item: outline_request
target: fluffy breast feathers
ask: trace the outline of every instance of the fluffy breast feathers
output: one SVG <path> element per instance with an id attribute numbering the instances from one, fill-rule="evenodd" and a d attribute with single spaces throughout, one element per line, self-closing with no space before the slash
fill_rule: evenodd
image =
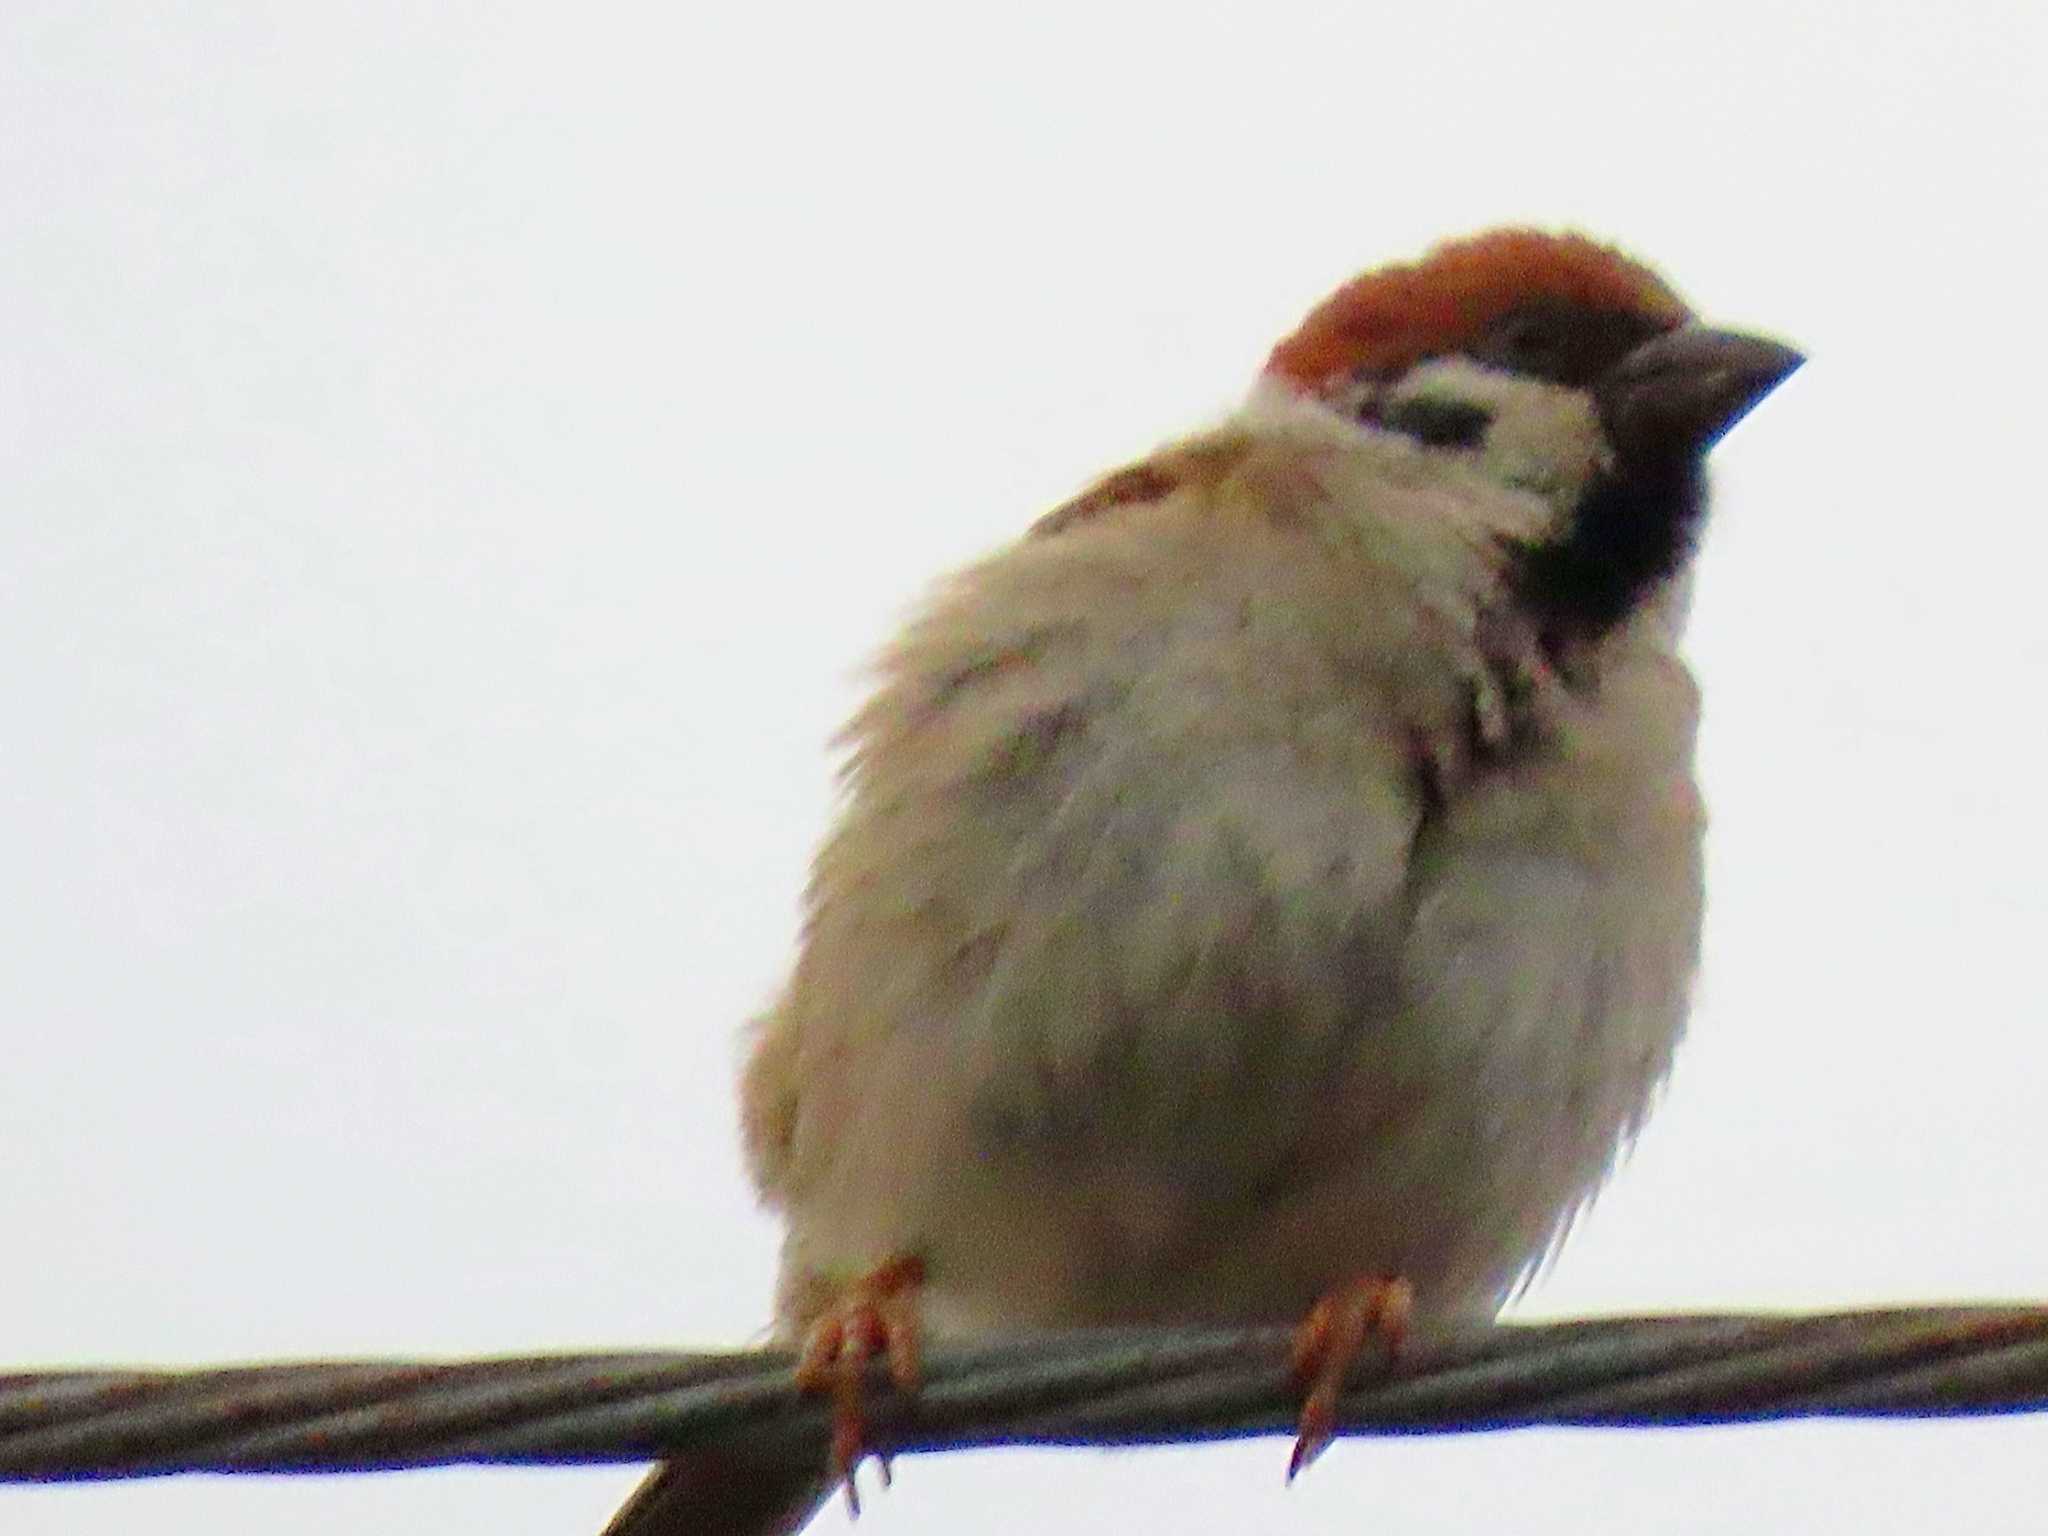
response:
<path id="1" fill-rule="evenodd" d="M 1105 483 L 944 588 L 883 660 L 879 690 L 848 730 L 847 807 L 816 865 L 803 952 L 785 998 L 761 1023 L 744 1088 L 748 1145 L 763 1192 L 791 1215 L 782 1310 L 797 1322 L 829 1278 L 906 1247 L 932 1252 L 932 1303 L 939 1321 L 1131 1319 L 1155 1313 L 1288 1315 L 1345 1263 L 1415 1275 L 1451 1306 L 1492 1305 L 1603 1169 L 1668 1059 L 1690 966 L 1697 818 L 1685 788 L 1691 689 L 1660 641 L 1627 631 L 1610 638 L 1616 694 L 1644 718 L 1607 722 L 1599 704 L 1566 701 L 1528 719 L 1488 640 L 1508 538 L 1533 533 L 1554 511 L 1544 500 L 1355 430 L 1319 407 L 1281 394 Z M 1511 1081 L 1402 1139 L 1388 1129 L 1432 1099 L 1459 1105 L 1437 1082 L 1483 1044 L 1462 1021 L 1429 1016 L 1452 1000 L 1520 1023 L 1527 1055 L 1491 1066 L 1552 1095 L 1539 1106 Z M 1195 1277 L 1182 1247 L 1256 1221 L 1316 1229 L 1295 1276 Z M 1490 1135 L 1556 1133 L 1514 1121 L 1570 1103 L 1580 1121 L 1554 1160 L 1503 1172 L 1473 1160 Z M 1584 1085 L 1557 1083 L 1583 1044 L 1548 1015 L 1592 990 L 1627 1012 Z M 1605 868 L 1621 821 L 1655 823 L 1669 896 L 1644 904 L 1638 868 Z M 1569 932 L 1578 923 L 1655 927 L 1654 976 L 1610 974 L 1636 932 Z M 1472 1207 L 1437 1247 L 1422 1221 L 1433 1199 Z M 1379 1199 L 1353 1186 L 1375 1134 L 1386 1142 Z M 1545 782 L 1563 773 L 1581 809 L 1560 819 Z M 1532 923 L 1563 943 L 1537 967 L 1525 952 Z M 1492 755 L 1477 744 L 1488 718 L 1519 743 Z M 1527 989 L 1499 969 L 1508 954 L 1532 972 Z M 1382 1253 L 1330 1238 L 1371 1229 Z M 1199 1288 L 1176 1304 L 1172 1274 Z"/>

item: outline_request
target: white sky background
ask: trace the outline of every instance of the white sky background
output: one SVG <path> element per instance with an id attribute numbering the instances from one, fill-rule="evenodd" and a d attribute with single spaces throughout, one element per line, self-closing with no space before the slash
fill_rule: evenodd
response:
<path id="1" fill-rule="evenodd" d="M 0 1196 L 0 1367 L 743 1342 L 765 1321 L 776 1229 L 754 1209 L 733 1146 L 734 1034 L 790 956 L 802 869 L 831 805 L 826 737 L 856 696 L 857 667 L 934 574 L 1000 542 L 1088 477 L 1225 408 L 1304 308 L 1350 271 L 1504 219 L 1569 223 L 1620 239 L 1664 267 L 1711 317 L 1783 333 L 1814 360 L 1725 445 L 1691 645 L 1708 697 L 1701 766 L 1714 815 L 1711 918 L 1700 1006 L 1664 1112 L 1529 1311 L 1665 1310 L 2048 1294 L 2048 1033 L 2042 1029 L 2043 489 L 2048 8 L 2017 4 L 1592 4 L 857 6 L 101 6 L 10 0 L 0 17 Z M 863 1532 L 1125 1531 L 1139 1509 L 1180 1531 L 2033 1530 L 2048 1422 L 1999 1423 L 1503 1436 L 1341 1446 L 1289 1493 L 1280 1441 L 1193 1451 L 931 1457 L 905 1464 Z M 618 1468 L 0 1490 L 7 1533 L 593 1532 L 637 1474 Z"/>

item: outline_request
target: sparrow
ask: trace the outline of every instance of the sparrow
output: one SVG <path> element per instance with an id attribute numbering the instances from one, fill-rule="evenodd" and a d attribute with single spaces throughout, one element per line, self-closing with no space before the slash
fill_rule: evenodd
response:
<path id="1" fill-rule="evenodd" d="M 1641 1125 L 1682 1034 L 1700 937 L 1702 810 L 1692 771 L 1698 693 L 1678 653 L 1713 444 L 1803 361 L 1779 341 L 1705 325 L 1653 269 L 1585 235 L 1509 227 L 1454 241 L 1346 282 L 1273 350 L 1243 406 L 1216 425 L 1103 477 L 994 555 L 946 580 L 880 659 L 873 693 L 845 731 L 844 807 L 816 859 L 792 978 L 753 1032 L 741 1090 L 744 1143 L 761 1195 L 786 1221 L 776 1313 L 806 1386 L 835 1399 L 834 1455 L 799 1485 L 729 1458 L 683 1457 L 661 1466 L 608 1527 L 609 1536 L 795 1531 L 862 1457 L 861 1385 L 876 1358 L 914 1390 L 920 1341 L 1104 1325 L 1293 1323 L 1303 1408 L 1295 1469 L 1329 1440 L 1345 1375 L 1363 1348 L 1488 1319 L 1550 1255 Z"/>

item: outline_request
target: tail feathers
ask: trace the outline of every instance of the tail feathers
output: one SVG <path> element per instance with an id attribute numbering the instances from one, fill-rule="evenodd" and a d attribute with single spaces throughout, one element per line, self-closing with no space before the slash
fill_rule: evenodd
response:
<path id="1" fill-rule="evenodd" d="M 797 1536 L 831 1493 L 836 1483 L 823 1467 L 801 1468 L 750 1459 L 743 1454 L 702 1452 L 662 1463 L 642 1482 L 605 1528 L 601 1536 Z"/>

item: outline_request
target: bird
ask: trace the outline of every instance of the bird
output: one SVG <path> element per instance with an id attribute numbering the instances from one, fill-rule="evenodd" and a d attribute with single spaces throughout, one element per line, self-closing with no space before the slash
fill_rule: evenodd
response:
<path id="1" fill-rule="evenodd" d="M 751 1175 L 785 1227 L 775 1313 L 806 1388 L 834 1399 L 833 1456 L 802 1479 L 749 1466 L 743 1452 L 664 1462 L 611 1522 L 606 1536 L 794 1532 L 862 1459 L 862 1385 L 876 1360 L 913 1391 L 923 1342 L 1120 1324 L 1293 1325 L 1303 1419 L 1290 1475 L 1328 1443 L 1345 1375 L 1363 1349 L 1489 1320 L 1552 1254 L 1644 1121 L 1683 1033 L 1700 944 L 1703 810 L 1692 767 L 1699 694 L 1680 652 L 1714 444 L 1804 361 L 1783 341 L 1706 324 L 1653 267 L 1589 234 L 1512 225 L 1449 240 L 1343 283 L 1272 350 L 1243 403 L 1218 422 L 1100 477 L 993 554 L 944 580 L 876 663 L 873 690 L 844 732 L 843 805 L 815 860 L 789 983 L 751 1030 L 740 1112 Z"/>

